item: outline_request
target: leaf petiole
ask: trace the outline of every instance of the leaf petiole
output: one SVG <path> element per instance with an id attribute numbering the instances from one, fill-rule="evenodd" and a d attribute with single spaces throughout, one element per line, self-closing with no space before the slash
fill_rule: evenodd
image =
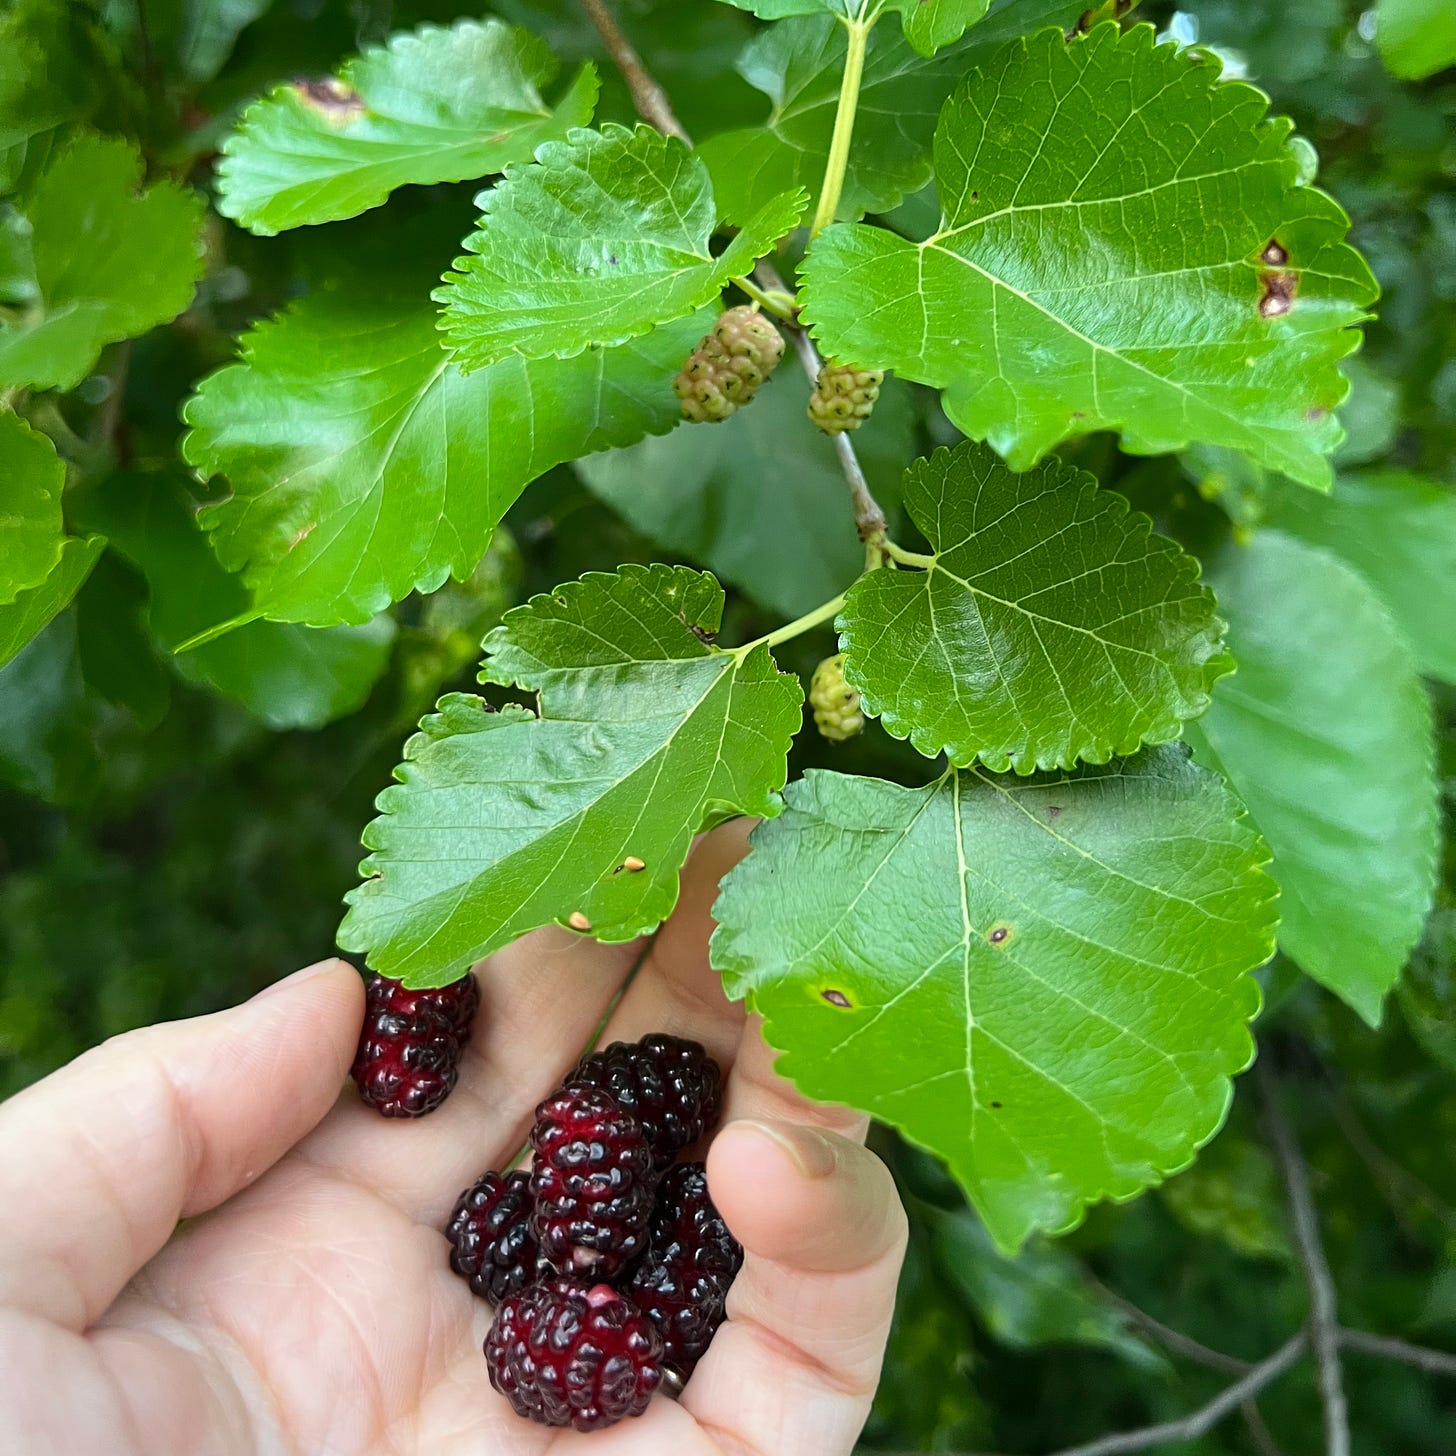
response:
<path id="1" fill-rule="evenodd" d="M 765 290 L 748 277 L 737 277 L 731 282 L 764 310 L 790 323 L 796 323 L 798 314 L 797 305 L 793 295 L 785 289 Z"/>
<path id="2" fill-rule="evenodd" d="M 887 538 L 877 543 L 883 554 L 899 565 L 912 567 L 929 571 L 937 564 L 936 554 L 925 554 L 909 551 L 900 547 Z"/>
<path id="3" fill-rule="evenodd" d="M 810 229 L 811 240 L 835 219 L 848 162 L 862 80 L 868 37 L 879 14 L 876 10 L 865 17 L 844 21 L 848 34 L 848 44 L 830 150 L 815 216 Z"/>
<path id="4" fill-rule="evenodd" d="M 735 648 L 726 649 L 731 655 L 742 658 L 759 646 L 772 647 L 803 634 L 837 615 L 844 605 L 845 597 L 841 594 L 804 615 L 759 638 Z"/>

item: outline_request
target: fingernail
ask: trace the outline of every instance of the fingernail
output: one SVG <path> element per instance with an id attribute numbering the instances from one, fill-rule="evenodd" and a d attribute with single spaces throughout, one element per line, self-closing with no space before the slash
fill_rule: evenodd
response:
<path id="1" fill-rule="evenodd" d="M 293 973 L 266 987 L 251 999 L 259 1001 L 296 988 L 303 983 L 332 972 L 345 963 L 336 957 L 330 957 Z"/>
<path id="2" fill-rule="evenodd" d="M 792 1124 L 755 1121 L 744 1121 L 737 1125 L 750 1128 L 779 1146 L 792 1160 L 806 1178 L 817 1179 L 829 1176 L 838 1165 L 838 1154 L 833 1142 L 815 1129 Z"/>

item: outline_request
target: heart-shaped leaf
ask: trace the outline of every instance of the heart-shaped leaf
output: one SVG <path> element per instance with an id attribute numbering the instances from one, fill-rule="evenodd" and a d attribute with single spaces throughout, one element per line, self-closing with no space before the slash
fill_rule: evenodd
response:
<path id="1" fill-rule="evenodd" d="M 1152 533 L 1149 517 L 1129 511 L 1125 497 L 1099 488 L 1094 477 L 1052 459 L 1026 474 L 1013 474 L 984 446 L 966 443 L 911 466 L 901 491 L 906 510 L 935 548 L 922 570 L 869 572 L 850 589 L 839 623 L 847 679 L 862 693 L 864 708 L 926 755 L 1022 773 L 1108 758 L 1178 737 L 1182 722 L 1206 710 L 1213 681 L 1233 665 L 1221 649 L 1222 629 L 1211 592 L 1198 582 L 1199 564 L 1172 541 Z"/>
<path id="2" fill-rule="evenodd" d="M 1267 854 L 1224 785 L 1170 745 L 1118 763 L 1025 781 L 955 770 L 922 790 L 815 770 L 788 788 L 784 815 L 755 831 L 749 856 L 728 875 L 714 910 L 713 958 L 730 992 L 765 1017 L 765 1038 L 784 1053 L 776 1067 L 808 1094 L 868 1111 L 946 1159 L 999 1246 L 1011 1251 L 1034 1230 L 1064 1231 L 1098 1198 L 1124 1198 L 1186 1165 L 1223 1120 L 1235 1075 L 1254 1053 L 1247 1025 L 1260 1000 L 1250 972 L 1272 951 L 1274 885 L 1261 868 Z"/>

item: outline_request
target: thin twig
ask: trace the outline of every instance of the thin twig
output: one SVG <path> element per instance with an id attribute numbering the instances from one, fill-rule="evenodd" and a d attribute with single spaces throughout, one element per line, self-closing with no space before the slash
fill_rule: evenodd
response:
<path id="1" fill-rule="evenodd" d="M 1322 1244 L 1305 1164 L 1283 1109 L 1279 1081 L 1267 1056 L 1260 1056 L 1254 1071 L 1263 1097 L 1265 1124 L 1284 1186 L 1296 1244 L 1310 1297 L 1310 1338 L 1315 1358 L 1324 1417 L 1326 1456 L 1349 1456 L 1350 1444 L 1347 1407 L 1340 1362 L 1336 1291 Z"/>
<path id="2" fill-rule="evenodd" d="M 1400 1339 L 1342 1327 L 1338 1332 L 1339 1343 L 1345 1348 L 1369 1355 L 1410 1365 L 1428 1373 L 1456 1378 L 1456 1355 L 1412 1344 Z"/>
<path id="3" fill-rule="evenodd" d="M 583 8 L 601 36 L 613 61 L 626 81 L 635 107 L 641 117 L 660 131 L 678 138 L 690 146 L 692 141 L 676 116 L 664 89 L 647 70 L 639 55 L 621 30 L 606 0 L 581 0 Z"/>
<path id="4" fill-rule="evenodd" d="M 1140 1307 L 1089 1275 L 1087 1281 L 1101 1297 L 1113 1306 L 1150 1338 L 1172 1352 L 1212 1370 L 1231 1375 L 1241 1375 L 1253 1368 L 1252 1363 L 1214 1349 L 1163 1323 Z"/>
<path id="5" fill-rule="evenodd" d="M 834 446 L 850 493 L 856 526 L 860 540 L 866 542 L 883 537 L 887 527 L 886 516 L 870 490 L 853 444 L 847 431 L 833 436 Z M 823 361 L 806 329 L 798 327 L 791 331 L 796 351 L 805 373 L 813 385 L 817 383 Z M 760 282 L 771 291 L 787 291 L 787 285 L 772 264 L 760 259 L 755 271 Z"/>
<path id="6" fill-rule="evenodd" d="M 1246 1429 L 1260 1456 L 1283 1456 L 1279 1447 L 1263 1418 L 1256 1401 L 1250 1400 L 1242 1406 L 1241 1411 Z"/>
<path id="7" fill-rule="evenodd" d="M 1308 1343 L 1308 1335 L 1301 1330 L 1275 1352 L 1251 1368 L 1244 1376 L 1198 1410 L 1181 1419 L 1107 1436 L 1087 1444 L 1065 1449 L 1055 1456 L 1120 1456 L 1198 1439 L 1235 1411 L 1239 1409 L 1292 1366 L 1304 1352 Z"/>

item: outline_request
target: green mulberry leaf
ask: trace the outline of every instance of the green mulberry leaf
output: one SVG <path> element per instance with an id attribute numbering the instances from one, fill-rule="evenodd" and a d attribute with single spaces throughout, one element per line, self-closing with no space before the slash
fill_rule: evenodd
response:
<path id="1" fill-rule="evenodd" d="M 724 593 L 712 577 L 682 567 L 650 566 L 588 576 L 513 610 L 487 638 L 483 679 L 538 692 L 541 717 L 513 705 L 493 714 L 476 697 L 448 695 L 407 745 L 398 785 L 385 790 L 364 840 L 371 853 L 338 936 L 343 947 L 366 952 L 372 968 L 418 985 L 444 984 L 487 953 L 546 923 L 569 923 L 606 941 L 627 941 L 652 929 L 670 912 L 678 895 L 679 873 L 697 831 L 732 814 L 776 814 L 790 741 L 799 724 L 802 692 L 797 679 L 779 673 L 766 647 L 727 653 L 710 645 L 721 619 Z"/>
<path id="2" fill-rule="evenodd" d="M 460 258 L 433 297 L 445 306 L 442 324 L 456 362 L 469 371 L 519 353 L 531 358 L 570 357 L 590 347 L 619 344 L 706 305 L 733 278 L 743 276 L 798 220 L 804 205 L 803 193 L 782 193 L 746 220 L 725 250 L 714 257 L 708 242 L 721 221 L 706 165 L 680 141 L 645 127 L 608 126 L 600 132 L 576 130 L 567 141 L 542 145 L 533 164 L 511 168 L 502 182 L 480 196 L 481 228 L 464 241 L 471 255 Z"/>
<path id="3" fill-rule="evenodd" d="M 105 545 L 104 537 L 95 536 L 86 538 L 66 538 L 55 565 L 39 584 L 18 594 L 12 602 L 0 606 L 0 667 L 4 666 L 34 637 L 71 602 L 97 562 Z"/>
<path id="4" fill-rule="evenodd" d="M 0 13 L 0 195 L 10 190 L 44 158 L 46 146 L 62 126 L 87 118 L 93 113 L 106 90 L 103 78 L 104 56 L 93 19 L 84 5 L 58 5 L 55 0 L 19 0 Z"/>
<path id="5" fill-rule="evenodd" d="M 1374 13 L 1376 46 L 1389 69 L 1395 76 L 1411 80 L 1422 79 L 1456 63 L 1456 10 L 1448 0 L 1377 0 Z"/>
<path id="6" fill-rule="evenodd" d="M 367 50 L 344 66 L 335 80 L 282 84 L 246 110 L 236 131 L 225 141 L 219 171 L 219 210 L 260 234 L 352 217 L 383 203 L 394 189 L 406 185 L 469 180 L 500 172 L 510 163 L 529 159 L 538 145 L 590 120 L 598 87 L 595 70 L 587 64 L 554 108 L 543 101 L 540 92 L 559 67 L 542 41 L 492 18 L 394 35 L 385 46 Z"/>
<path id="7" fill-rule="evenodd" d="M 917 53 L 893 27 L 875 27 L 868 40 L 854 134 L 838 212 L 840 219 L 887 211 L 931 179 L 931 141 L 940 106 L 961 76 L 1009 38 L 1050 23 L 1070 23 L 1079 11 L 1074 0 L 1000 0 L 965 39 L 931 59 Z M 788 20 L 763 30 L 744 50 L 737 67 L 746 80 L 770 98 L 773 108 L 763 124 L 710 136 L 698 149 L 710 169 L 718 205 L 733 216 L 747 215 L 783 191 L 800 187 L 817 193 L 827 165 L 847 47 L 846 28 L 823 15 Z"/>
<path id="8" fill-rule="evenodd" d="M 18 594 L 42 583 L 60 559 L 64 532 L 61 497 L 66 471 L 49 439 L 9 412 L 0 412 L 0 604 L 13 601 Z"/>
<path id="9" fill-rule="evenodd" d="M 1233 446 L 1309 485 L 1325 486 L 1340 431 L 1332 412 L 1347 388 L 1336 364 L 1359 343 L 1354 327 L 1377 292 L 1366 265 L 1344 240 L 1348 220 L 1331 198 L 1297 182 L 1287 120 L 1267 121 L 1265 97 L 1245 84 L 1220 82 L 1217 60 L 1154 42 L 1151 28 L 1104 25 L 1071 42 L 1052 30 L 1009 44 L 963 82 L 942 110 L 933 154 L 944 219 L 938 232 L 919 245 L 866 225 L 837 224 L 819 236 L 803 264 L 805 312 L 825 353 L 937 386 L 950 419 L 970 437 L 987 440 L 1016 468 L 1026 468 L 1063 438 L 1113 428 L 1133 453 L 1156 453 L 1202 440 Z"/>
<path id="10" fill-rule="evenodd" d="M 452 575 L 464 580 L 483 557 L 497 523 L 528 482 L 559 462 L 670 428 L 680 415 L 670 378 L 705 327 L 703 319 L 683 318 L 632 344 L 567 360 L 527 361 L 516 355 L 466 377 L 445 357 L 430 308 L 421 302 L 319 293 L 245 335 L 242 361 L 205 378 L 183 412 L 192 429 L 182 443 L 187 461 L 202 472 L 227 475 L 233 496 L 202 515 L 214 548 L 226 569 L 244 574 L 260 616 L 321 626 L 363 623 L 413 590 L 431 591 Z"/>
<path id="11" fill-rule="evenodd" d="M 754 831 L 752 853 L 727 876 L 716 906 L 712 952 L 730 993 L 765 1017 L 765 1038 L 784 1053 L 776 1067 L 810 1096 L 848 1103 L 890 1123 L 946 1160 L 999 1246 L 1010 1252 L 1035 1230 L 1065 1231 L 1100 1197 L 1125 1198 L 1186 1165 L 1220 1125 L 1230 1100 L 1230 1078 L 1252 1060 L 1248 1022 L 1260 1003 L 1250 972 L 1272 951 L 1274 885 L 1261 868 L 1267 855 L 1225 786 L 1170 745 L 1122 762 L 1027 781 L 954 771 L 922 790 L 815 770 L 788 788 L 784 815 Z"/>
<path id="12" fill-rule="evenodd" d="M 901 16 L 905 36 L 921 54 L 928 55 L 958 38 L 987 12 L 988 0 L 726 0 L 738 8 L 749 10 L 764 19 L 781 19 L 786 17 L 827 14 L 842 20 L 873 20 L 884 14 L 897 13 Z"/>
<path id="13" fill-rule="evenodd" d="M 1420 672 L 1456 684 L 1456 491 L 1400 470 L 1379 470 L 1360 475 L 1340 475 L 1330 497 L 1280 488 L 1276 482 L 1265 504 L 1269 522 L 1313 545 L 1325 547 L 1357 569 L 1375 589 L 1415 651 Z"/>
<path id="14" fill-rule="evenodd" d="M 1151 533 L 1151 521 L 1086 473 L 1052 459 L 1024 475 L 1008 471 L 988 448 L 968 442 L 910 466 L 901 493 L 907 511 L 934 548 L 923 569 L 870 571 L 852 586 L 838 622 L 848 681 L 861 692 L 864 710 L 929 757 L 944 752 L 957 765 L 979 760 L 994 771 L 1070 767 L 1080 760 L 1097 762 L 1178 737 L 1182 722 L 1206 710 L 1213 681 L 1233 665 L 1221 649 L 1222 629 L 1211 592 L 1198 582 L 1199 564 L 1169 539 Z"/>
<path id="15" fill-rule="evenodd" d="M 18 209 L 29 221 L 39 299 L 11 324 L 0 323 L 0 384 L 66 389 L 80 383 L 106 344 L 139 335 L 175 317 L 189 305 L 203 265 L 201 233 L 205 210 L 199 195 L 165 180 L 142 189 L 143 161 L 132 143 L 84 136 L 56 155 Z"/>
<path id="16" fill-rule="evenodd" d="M 82 497 L 77 519 L 87 529 L 103 531 L 113 548 L 144 574 L 149 595 L 146 621 L 176 672 L 189 682 L 210 688 L 235 701 L 273 729 L 316 728 L 361 707 L 388 666 L 395 633 L 394 619 L 385 613 L 361 625 L 320 628 L 258 620 L 176 656 L 176 646 L 216 623 L 246 614 L 249 603 L 245 586 L 218 564 L 178 483 L 164 475 L 118 474 Z"/>
<path id="17" fill-rule="evenodd" d="M 1336 557 L 1277 532 L 1268 532 L 1209 566 L 1239 671 L 1218 684 L 1210 711 L 1185 731 L 1199 759 L 1228 777 L 1273 851 L 1272 873 L 1281 885 L 1279 947 L 1306 972 L 1340 996 L 1373 1026 L 1381 1019 L 1384 996 L 1396 982 L 1432 901 L 1438 840 L 1438 811 L 1430 709 L 1408 646 L 1371 588 Z"/>

